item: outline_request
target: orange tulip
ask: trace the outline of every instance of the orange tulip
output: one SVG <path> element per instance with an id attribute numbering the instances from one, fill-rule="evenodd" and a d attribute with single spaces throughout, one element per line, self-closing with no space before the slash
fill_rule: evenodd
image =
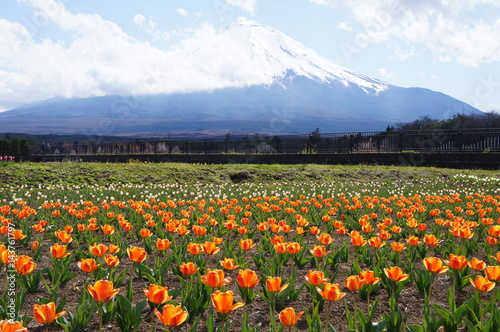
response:
<path id="1" fill-rule="evenodd" d="M 304 313 L 304 311 L 301 312 L 296 315 L 294 308 L 290 307 L 283 309 L 279 314 L 279 319 L 282 324 L 286 327 L 290 327 L 296 325 L 298 320 L 301 318 Z"/>
<path id="2" fill-rule="evenodd" d="M 201 244 L 195 243 L 190 242 L 189 244 L 188 242 L 187 248 L 188 252 L 193 255 L 198 255 L 202 253 L 203 251 L 203 247 Z"/>
<path id="3" fill-rule="evenodd" d="M 486 262 L 485 262 L 482 260 L 475 258 L 471 258 L 473 259 L 468 262 L 469 267 L 477 271 L 483 271 L 486 267 Z"/>
<path id="4" fill-rule="evenodd" d="M 358 275 L 351 275 L 353 276 L 349 276 L 344 282 L 345 287 L 354 292 L 359 291 L 363 285 L 362 280 Z"/>
<path id="5" fill-rule="evenodd" d="M 239 244 L 241 249 L 247 251 L 245 250 L 249 250 L 255 246 L 252 239 L 240 239 L 240 240 Z"/>
<path id="6" fill-rule="evenodd" d="M 217 237 L 213 237 L 213 242 L 217 245 L 218 245 L 222 244 L 224 239 L 222 238 Z"/>
<path id="7" fill-rule="evenodd" d="M 154 309 L 154 311 L 159 320 L 166 326 L 178 326 L 185 322 L 188 317 L 188 312 L 182 310 L 180 305 L 176 306 L 171 304 L 168 304 L 163 307 L 163 313 L 159 313 L 158 309 Z"/>
<path id="8" fill-rule="evenodd" d="M 328 245 L 334 242 L 334 240 L 330 234 L 326 233 L 321 233 L 321 234 L 317 236 L 317 238 L 320 242 L 320 243 L 324 245 Z"/>
<path id="9" fill-rule="evenodd" d="M 252 270 L 247 269 L 245 270 L 239 270 L 238 272 L 237 281 L 240 287 L 245 288 L 253 288 L 258 284 L 261 279 L 257 276 L 256 272 Z"/>
<path id="10" fill-rule="evenodd" d="M 143 238 L 147 238 L 152 236 L 154 234 L 150 231 L 152 230 L 146 229 L 141 229 L 140 232 L 140 236 Z"/>
<path id="11" fill-rule="evenodd" d="M 423 259 L 423 263 L 425 267 L 429 272 L 436 273 L 441 273 L 446 272 L 449 268 L 446 266 L 442 266 L 443 262 L 441 259 L 434 257 L 428 257 Z"/>
<path id="12" fill-rule="evenodd" d="M 213 270 L 207 269 L 207 270 L 206 274 L 201 276 L 201 281 L 206 285 L 213 288 L 219 288 L 229 283 L 233 279 L 229 278 L 225 278 L 223 270 Z"/>
<path id="13" fill-rule="evenodd" d="M 374 248 L 379 248 L 385 245 L 386 243 L 387 242 L 383 242 L 379 237 L 373 237 L 368 240 L 369 245 Z"/>
<path id="14" fill-rule="evenodd" d="M 496 255 L 497 256 L 492 256 L 490 257 L 496 260 L 500 263 L 500 251 L 498 251 Z"/>
<path id="15" fill-rule="evenodd" d="M 25 275 L 29 274 L 33 272 L 37 265 L 30 256 L 24 255 L 23 255 L 16 257 L 16 258 L 14 262 L 14 267 L 17 273 L 21 275 Z"/>
<path id="16" fill-rule="evenodd" d="M 89 226 L 88 224 L 87 229 L 92 230 L 90 231 L 95 231 L 100 228 L 99 227 L 97 224 L 93 223 L 89 223 Z"/>
<path id="17" fill-rule="evenodd" d="M 500 237 L 500 225 L 492 225 L 494 226 L 490 226 L 490 229 L 489 227 L 488 232 L 491 237 Z"/>
<path id="18" fill-rule="evenodd" d="M 2 250 L 4 251 L 0 251 L 0 253 L 1 263 L 6 264 L 7 264 L 15 257 L 11 254 L 10 256 L 8 250 Z"/>
<path id="19" fill-rule="evenodd" d="M 128 248 L 127 251 L 129 257 L 132 262 L 137 263 L 142 263 L 147 257 L 147 253 L 143 248 L 135 247 L 131 247 L 133 248 Z"/>
<path id="20" fill-rule="evenodd" d="M 109 253 L 113 253 L 112 254 L 116 253 L 120 251 L 120 247 L 114 244 L 110 244 L 108 247 L 108 249 Z"/>
<path id="21" fill-rule="evenodd" d="M 486 239 L 486 241 L 489 245 L 496 246 L 499 242 L 498 238 L 493 238 L 495 237 L 488 236 Z"/>
<path id="22" fill-rule="evenodd" d="M 282 278 L 280 277 L 268 277 L 266 281 L 266 287 L 268 290 L 269 291 L 275 293 L 275 292 L 278 293 L 287 288 L 289 284 L 281 285 L 282 281 Z"/>
<path id="23" fill-rule="evenodd" d="M 470 282 L 478 291 L 485 292 L 492 290 L 495 286 L 495 282 L 491 281 L 490 282 L 487 278 L 477 275 L 475 281 L 470 278 L 469 279 Z"/>
<path id="24" fill-rule="evenodd" d="M 351 242 L 353 246 L 357 247 L 361 247 L 365 245 L 366 245 L 367 241 L 365 241 L 362 235 L 353 235 L 355 236 L 351 236 Z"/>
<path id="25" fill-rule="evenodd" d="M 500 266 L 487 266 L 484 270 L 484 272 L 489 280 L 496 281 L 500 281 Z"/>
<path id="26" fill-rule="evenodd" d="M 287 243 L 279 243 L 274 245 L 274 249 L 277 253 L 281 254 L 285 254 L 287 251 Z"/>
<path id="27" fill-rule="evenodd" d="M 345 292 L 341 292 L 340 289 L 340 284 L 325 283 L 322 291 L 320 288 L 316 288 L 319 293 L 325 300 L 330 301 L 336 301 L 342 299 L 346 294 Z"/>
<path id="28" fill-rule="evenodd" d="M 406 240 L 406 242 L 410 245 L 414 246 L 418 245 L 422 243 L 419 239 L 419 237 L 415 236 L 409 236 Z"/>
<path id="29" fill-rule="evenodd" d="M 302 248 L 300 244 L 296 242 L 291 242 L 287 244 L 287 251 L 291 254 L 296 254 L 302 250 Z"/>
<path id="30" fill-rule="evenodd" d="M 213 255 L 219 252 L 220 250 L 220 248 L 216 246 L 217 245 L 213 242 L 205 242 L 203 245 L 203 251 L 207 254 L 209 255 Z"/>
<path id="31" fill-rule="evenodd" d="M 113 255 L 109 255 L 108 253 L 104 259 L 105 262 L 107 266 L 111 267 L 115 267 L 115 266 L 119 265 L 120 261 L 118 257 Z"/>
<path id="32" fill-rule="evenodd" d="M 422 232 L 425 232 L 427 229 L 427 225 L 423 223 L 421 223 L 417 225 L 418 230 Z"/>
<path id="33" fill-rule="evenodd" d="M 235 269 L 240 266 L 235 264 L 235 260 L 231 258 L 224 258 L 220 263 L 223 268 L 227 270 L 233 270 Z"/>
<path id="34" fill-rule="evenodd" d="M 446 264 L 451 268 L 456 270 L 460 270 L 463 269 L 468 266 L 468 262 L 466 257 L 452 254 L 449 255 L 449 260 L 445 260 Z"/>
<path id="35" fill-rule="evenodd" d="M 317 246 L 315 245 L 310 251 L 313 256 L 320 258 L 325 256 L 330 253 L 330 251 L 326 251 L 326 247 L 322 245 Z"/>
<path id="36" fill-rule="evenodd" d="M 101 226 L 101 228 L 104 234 L 107 235 L 111 235 L 115 233 L 115 227 L 112 226 L 108 224 L 104 224 L 106 225 Z"/>
<path id="37" fill-rule="evenodd" d="M 179 267 L 179 270 L 185 275 L 191 275 L 195 273 L 200 269 L 195 267 L 197 266 L 195 264 L 191 262 L 186 262 L 188 263 L 181 263 Z"/>
<path id="38" fill-rule="evenodd" d="M 45 230 L 45 228 L 40 224 L 34 224 L 36 225 L 32 225 L 32 229 L 36 232 L 41 232 Z"/>
<path id="39" fill-rule="evenodd" d="M 119 289 L 113 289 L 113 282 L 108 281 L 104 280 L 97 280 L 94 285 L 88 285 L 87 288 L 89 292 L 96 302 L 102 303 L 110 301 L 119 291 Z"/>
<path id="40" fill-rule="evenodd" d="M 233 292 L 229 291 L 225 292 L 220 292 L 218 289 L 215 293 L 211 294 L 211 299 L 213 306 L 214 304 L 215 309 L 218 313 L 227 314 L 231 313 L 234 310 L 245 305 L 243 302 L 234 303 L 233 305 L 234 297 Z"/>
<path id="41" fill-rule="evenodd" d="M 143 289 L 144 292 L 149 302 L 156 304 L 163 304 L 168 302 L 173 297 L 168 295 L 168 287 L 158 286 L 160 285 L 151 284 L 148 289 Z"/>
<path id="42" fill-rule="evenodd" d="M 72 253 L 66 253 L 67 247 L 68 246 L 62 245 L 57 244 L 59 243 L 55 243 L 54 245 L 50 247 L 51 253 L 54 258 L 58 258 L 61 259 L 69 255 L 72 255 Z"/>
<path id="43" fill-rule="evenodd" d="M 439 245 L 442 241 L 439 239 L 433 234 L 428 234 L 424 236 L 424 242 L 430 247 L 435 247 Z"/>
<path id="44" fill-rule="evenodd" d="M 313 235 L 317 235 L 319 234 L 321 230 L 317 227 L 315 226 L 311 226 L 309 229 L 310 233 Z"/>
<path id="45" fill-rule="evenodd" d="M 23 232 L 22 230 L 16 230 L 18 229 L 14 230 L 10 233 L 12 235 L 10 235 L 14 240 L 19 241 L 25 238 L 26 236 Z"/>
<path id="46" fill-rule="evenodd" d="M 280 244 L 285 242 L 283 241 L 285 240 L 283 236 L 279 236 L 275 234 L 271 239 L 271 243 L 274 245 Z"/>
<path id="47" fill-rule="evenodd" d="M 365 271 L 361 271 L 359 275 L 361 279 L 362 284 L 365 285 L 374 285 L 378 283 L 381 279 L 382 278 L 375 278 L 374 275 L 374 271 L 367 270 Z"/>
<path id="48" fill-rule="evenodd" d="M 94 244 L 90 246 L 90 250 L 93 255 L 97 257 L 102 257 L 108 251 L 108 247 L 106 245 L 102 244 L 98 244 L 94 243 Z"/>
<path id="49" fill-rule="evenodd" d="M 91 272 L 95 271 L 100 265 L 95 263 L 97 262 L 93 259 L 83 259 L 77 263 L 78 266 L 82 271 L 90 273 Z"/>
<path id="50" fill-rule="evenodd" d="M 34 251 L 38 249 L 40 244 L 39 243 L 39 242 L 35 240 L 36 241 L 32 241 L 30 245 L 30 249 Z"/>
<path id="51" fill-rule="evenodd" d="M 185 235 L 189 233 L 190 231 L 184 226 L 180 226 L 178 227 L 177 227 L 176 231 L 178 234 L 179 235 Z"/>
<path id="52" fill-rule="evenodd" d="M 14 321 L 9 319 L 10 320 L 4 320 L 0 321 L 0 332 L 28 332 L 28 329 L 22 326 L 22 323 L 18 321 Z"/>
<path id="53" fill-rule="evenodd" d="M 324 273 L 320 271 L 315 271 L 309 270 L 307 276 L 306 274 L 305 279 L 311 284 L 317 286 L 319 286 L 327 282 L 328 279 L 325 279 L 324 277 Z"/>
<path id="54" fill-rule="evenodd" d="M 50 324 L 52 323 L 58 318 L 67 313 L 65 312 L 67 311 L 63 311 L 56 314 L 56 307 L 54 302 L 52 302 L 45 304 L 41 305 L 37 304 L 34 305 L 34 318 L 41 324 Z"/>
<path id="55" fill-rule="evenodd" d="M 404 281 L 404 280 L 408 279 L 409 275 L 408 274 L 404 274 L 402 270 L 398 267 L 392 267 L 390 268 L 384 268 L 385 275 L 391 280 L 398 282 Z"/>
<path id="56" fill-rule="evenodd" d="M 192 229 L 193 233 L 194 233 L 199 236 L 204 236 L 206 234 L 207 230 L 206 228 L 198 225 L 193 225 Z"/>
<path id="57" fill-rule="evenodd" d="M 391 245 L 392 250 L 395 252 L 400 252 L 404 250 L 405 248 L 405 244 L 403 243 L 396 242 L 392 242 Z"/>
<path id="58" fill-rule="evenodd" d="M 396 225 L 394 225 L 391 227 L 391 231 L 394 233 L 396 233 L 396 234 L 401 232 L 401 227 Z"/>
<path id="59" fill-rule="evenodd" d="M 167 239 L 157 239 L 156 244 L 157 249 L 161 251 L 165 251 L 169 249 L 171 244 L 171 241 Z"/>

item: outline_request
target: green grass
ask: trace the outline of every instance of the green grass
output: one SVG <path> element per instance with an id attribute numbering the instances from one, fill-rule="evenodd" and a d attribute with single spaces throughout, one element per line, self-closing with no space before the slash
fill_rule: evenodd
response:
<path id="1" fill-rule="evenodd" d="M 360 181 L 380 181 L 386 183 L 397 181 L 424 178 L 428 180 L 447 178 L 457 174 L 473 175 L 479 177 L 500 177 L 500 171 L 462 170 L 422 167 L 382 166 L 357 165 L 353 166 L 339 165 L 250 165 L 245 164 L 213 165 L 173 163 L 130 163 L 126 164 L 108 163 L 78 163 L 74 162 L 56 163 L 10 163 L 0 163 L 0 186 L 15 186 L 26 185 L 31 186 L 61 184 L 81 185 L 90 184 L 106 185 L 121 183 L 141 184 L 148 183 L 163 183 L 168 184 L 181 183 L 185 184 L 202 183 L 222 184 L 227 183 L 252 183 L 269 184 L 283 182 L 314 182 L 318 183 Z"/>

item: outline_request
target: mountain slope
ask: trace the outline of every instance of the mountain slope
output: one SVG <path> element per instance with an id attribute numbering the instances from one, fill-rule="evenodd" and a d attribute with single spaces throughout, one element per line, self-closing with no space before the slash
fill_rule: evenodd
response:
<path id="1" fill-rule="evenodd" d="M 220 31 L 204 42 L 181 45 L 177 54 L 201 74 L 195 79 L 206 79 L 207 90 L 186 93 L 150 94 L 135 96 L 109 96 L 85 98 L 56 98 L 0 113 L 0 132 L 105 134 L 124 135 L 164 135 L 168 133 L 204 134 L 249 133 L 257 132 L 268 135 L 290 133 L 303 133 L 319 128 L 323 132 L 383 130 L 389 124 L 410 121 L 425 115 L 442 119 L 457 113 L 475 113 L 477 109 L 441 93 L 419 88 L 400 88 L 355 72 L 333 63 L 273 28 L 249 22 L 240 22 Z M 169 71 L 157 73 L 161 77 L 168 76 Z"/>

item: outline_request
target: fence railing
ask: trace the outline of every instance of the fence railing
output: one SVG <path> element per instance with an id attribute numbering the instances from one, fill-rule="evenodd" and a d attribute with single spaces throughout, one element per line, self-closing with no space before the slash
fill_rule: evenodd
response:
<path id="1" fill-rule="evenodd" d="M 138 154 L 210 154 L 233 153 L 243 154 L 310 153 L 336 153 L 417 152 L 500 152 L 500 128 L 493 129 L 433 130 L 331 133 L 321 134 L 315 132 L 310 134 L 269 136 L 230 136 L 207 139 L 164 139 L 135 141 L 111 143 L 100 143 L 95 141 L 64 143 L 52 146 L 48 144 L 43 144 L 31 150 L 31 155 L 49 155 L 53 154 L 74 155 L 125 154 L 131 155 Z"/>

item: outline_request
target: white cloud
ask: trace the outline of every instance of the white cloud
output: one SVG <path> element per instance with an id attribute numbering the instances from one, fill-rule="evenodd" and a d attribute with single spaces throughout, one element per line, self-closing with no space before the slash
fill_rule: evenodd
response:
<path id="1" fill-rule="evenodd" d="M 227 4 L 235 7 L 239 7 L 240 9 L 248 12 L 252 14 L 255 12 L 257 4 L 256 0 L 226 0 Z"/>
<path id="2" fill-rule="evenodd" d="M 144 31 L 150 35 L 153 41 L 165 41 L 169 40 L 171 36 L 168 31 L 162 31 L 157 28 L 157 23 L 151 18 L 147 20 L 144 15 L 140 14 L 136 14 L 133 19 L 133 22 L 137 25 L 141 27 Z"/>
<path id="3" fill-rule="evenodd" d="M 337 9 L 349 9 L 353 14 L 355 19 L 361 26 L 361 32 L 358 28 L 358 37 L 362 36 L 364 41 L 376 43 L 396 38 L 412 43 L 416 43 L 432 51 L 436 58 L 443 62 L 452 61 L 463 64 L 475 66 L 479 64 L 500 61 L 500 1 L 496 0 L 422 0 L 418 1 L 396 0 L 308 0 L 313 3 L 330 6 Z M 480 19 L 478 14 L 473 11 L 479 8 L 492 14 L 490 20 Z"/>
<path id="4" fill-rule="evenodd" d="M 379 74 L 380 74 L 385 77 L 390 79 L 393 78 L 393 74 L 390 72 L 385 68 L 379 68 L 378 70 Z"/>
<path id="5" fill-rule="evenodd" d="M 179 8 L 175 11 L 178 11 L 176 12 L 182 16 L 186 16 L 190 13 L 186 10 L 181 8 Z"/>
<path id="6" fill-rule="evenodd" d="M 133 17 L 133 21 L 135 25 L 141 26 L 146 22 L 146 18 L 141 14 L 137 14 Z"/>
<path id="7" fill-rule="evenodd" d="M 96 15 L 69 12 L 64 6 L 53 0 L 30 0 L 32 9 L 43 14 L 53 29 L 61 29 L 72 36 L 69 40 L 64 42 L 47 39 L 38 42 L 31 31 L 22 24 L 0 19 L 0 96 L 0 109 L 8 109 L 25 104 L 58 96 L 67 97 L 83 97 L 109 95 L 150 94 L 211 90 L 215 88 L 241 86 L 260 79 L 252 70 L 237 65 L 242 55 L 243 50 L 233 50 L 227 41 L 213 41 L 216 31 L 212 25 L 205 24 L 185 38 L 180 44 L 167 50 L 163 50 L 136 39 L 124 32 L 119 26 Z M 209 42 L 220 52 L 212 58 L 191 58 L 184 54 L 189 54 Z M 134 22 L 154 34 L 157 29 L 155 22 L 139 14 L 134 17 Z"/>
<path id="8" fill-rule="evenodd" d="M 395 46 L 394 49 L 394 54 L 397 59 L 401 61 L 405 61 L 410 58 L 416 56 L 416 49 L 413 47 L 412 47 L 408 49 L 403 49 L 398 46 Z"/>
<path id="9" fill-rule="evenodd" d="M 352 30 L 352 26 L 350 22 L 341 22 L 338 27 L 340 29 L 346 31 L 350 31 Z"/>

